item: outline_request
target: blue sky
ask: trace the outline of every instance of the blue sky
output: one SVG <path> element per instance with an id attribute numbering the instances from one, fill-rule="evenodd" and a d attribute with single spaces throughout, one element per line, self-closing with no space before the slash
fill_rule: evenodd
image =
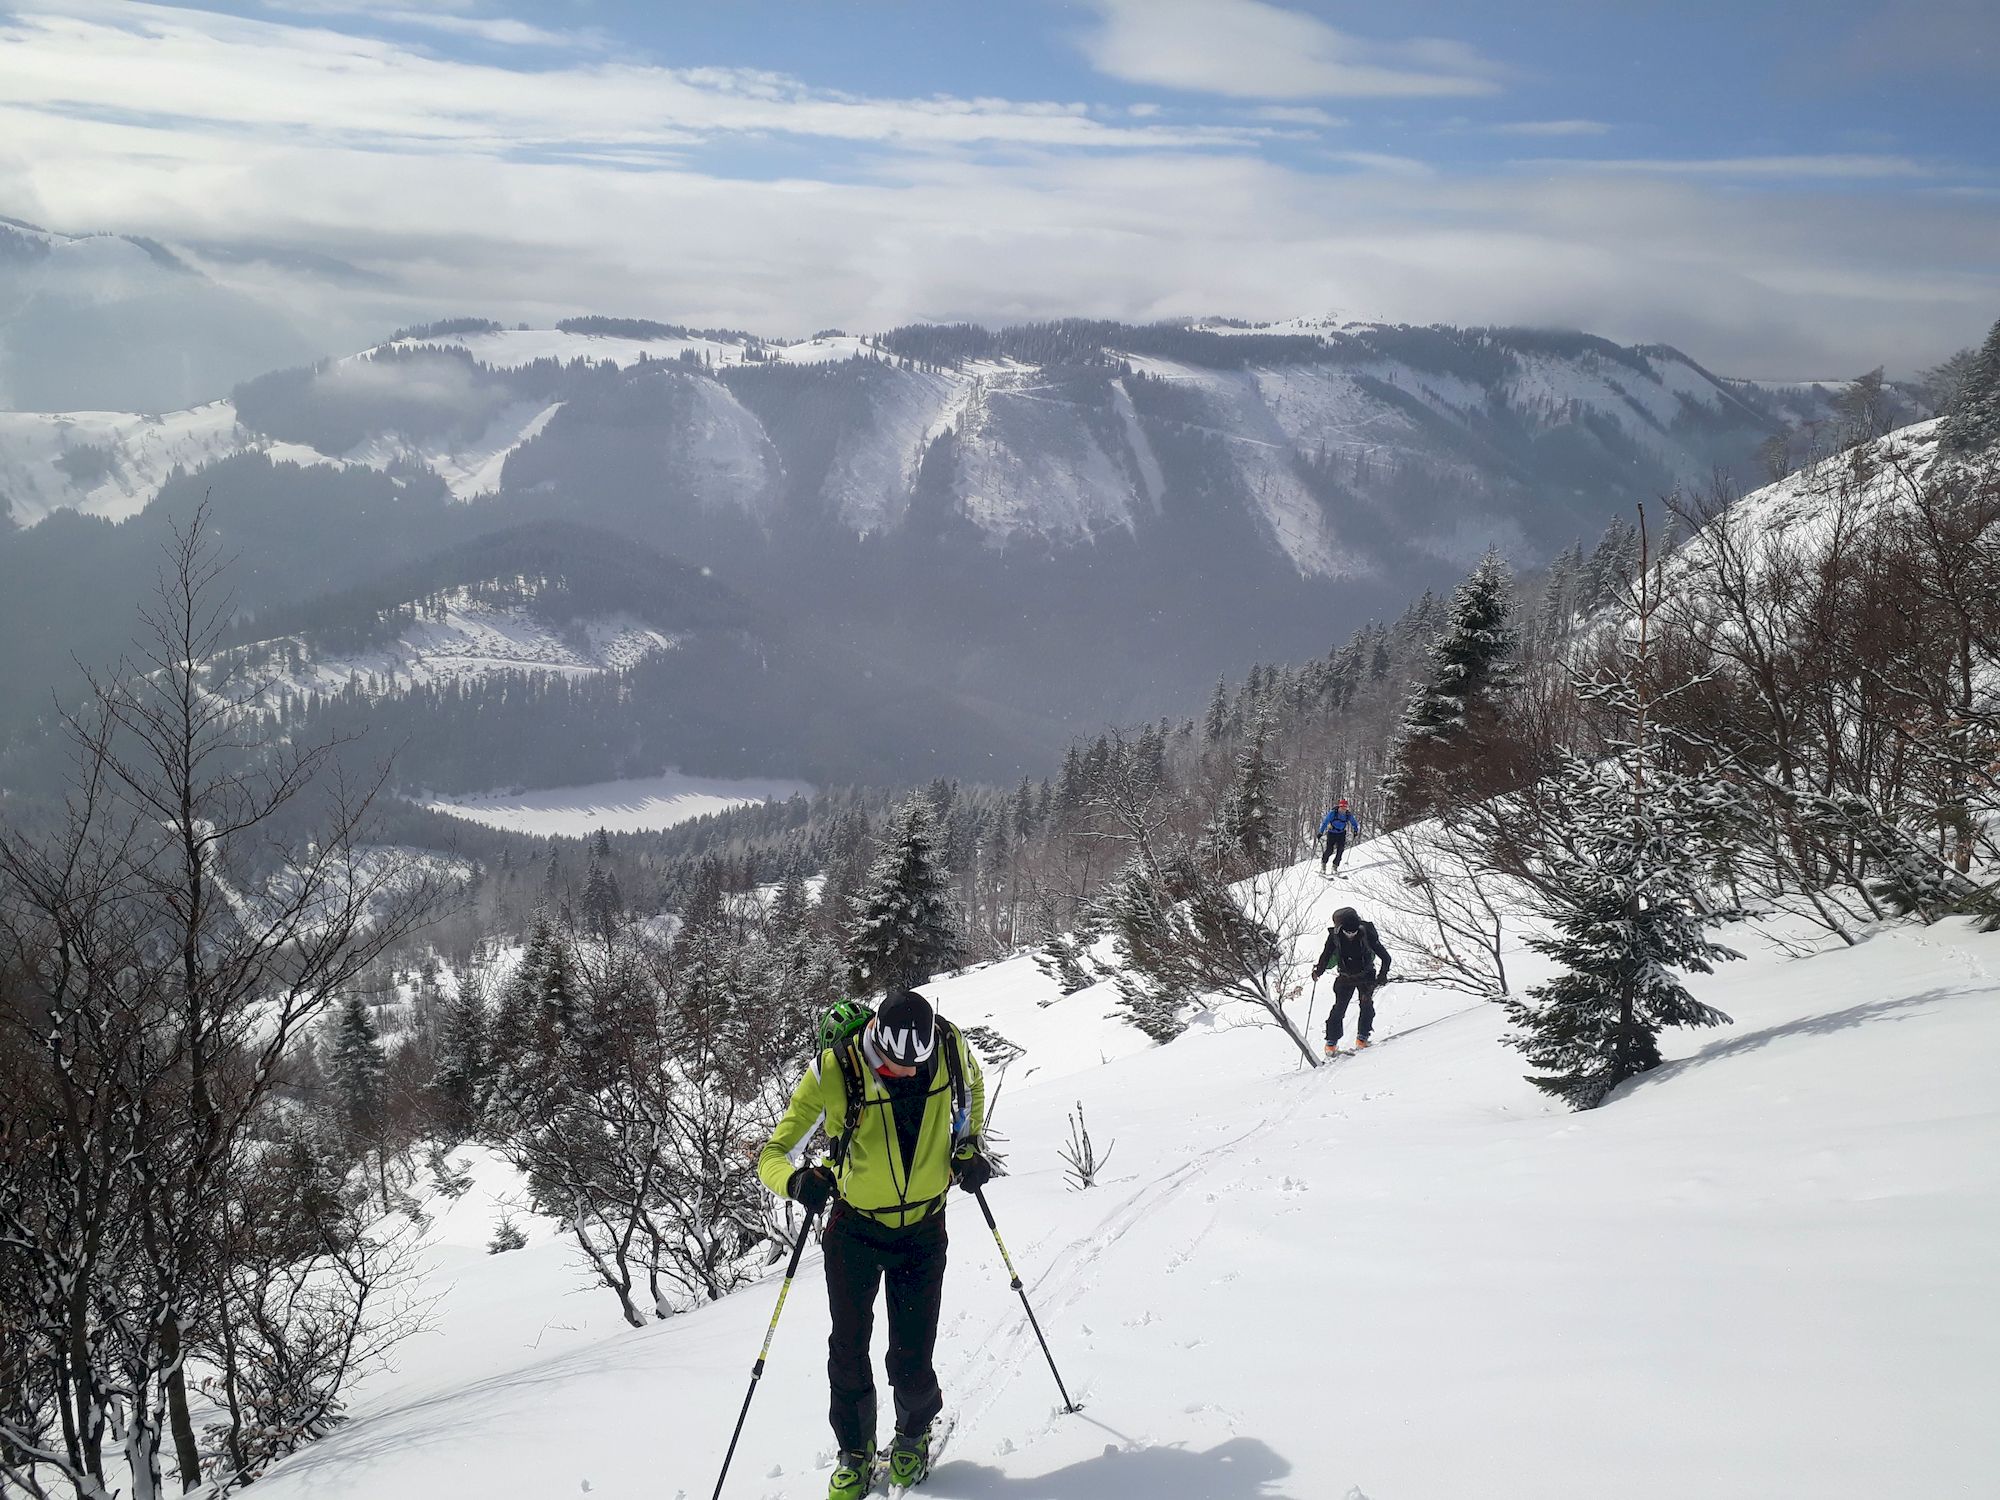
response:
<path id="1" fill-rule="evenodd" d="M 2000 6 L 1963 0 L 1798 4 L 1407 3 L 1394 7 L 1256 0 L 1014 0 L 979 4 L 753 0 L 723 3 L 244 0 L 191 6 L 76 0 L 0 0 L 0 211 L 52 225 L 333 255 L 368 273 L 365 283 L 289 287 L 298 307 L 333 321 L 470 311 L 532 320 L 587 308 L 785 332 L 931 318 L 1340 314 L 1420 321 L 1566 323 L 1627 340 L 1668 340 L 1722 371 L 1778 378 L 1911 370 L 1981 336 L 2000 305 Z"/>

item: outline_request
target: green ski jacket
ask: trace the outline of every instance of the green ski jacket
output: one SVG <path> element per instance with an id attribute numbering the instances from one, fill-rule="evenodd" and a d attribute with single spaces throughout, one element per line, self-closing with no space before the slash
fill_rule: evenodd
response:
<path id="1" fill-rule="evenodd" d="M 846 1044 L 862 1084 L 863 1099 L 854 1135 L 835 1173 L 840 1197 L 851 1209 L 889 1227 L 902 1228 L 921 1222 L 942 1205 L 951 1182 L 953 1111 L 948 1064 L 940 1054 L 932 1078 L 913 1162 L 906 1178 L 890 1096 L 862 1057 L 857 1039 Z M 846 1087 L 838 1058 L 830 1049 L 814 1060 L 795 1087 L 788 1107 L 758 1158 L 759 1177 L 774 1194 L 785 1197 L 793 1168 L 791 1154 L 823 1118 L 830 1141 L 842 1131 L 846 1118 Z M 957 1049 L 967 1089 L 969 1118 L 962 1140 L 971 1141 L 983 1130 L 984 1082 L 978 1059 L 955 1028 L 941 1022 L 940 1045 Z"/>

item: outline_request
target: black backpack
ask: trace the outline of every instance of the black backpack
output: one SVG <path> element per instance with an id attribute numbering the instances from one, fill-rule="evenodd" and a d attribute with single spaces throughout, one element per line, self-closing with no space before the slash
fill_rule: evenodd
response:
<path id="1" fill-rule="evenodd" d="M 1376 935 L 1373 924 L 1364 920 L 1359 930 L 1351 936 L 1338 927 L 1333 929 L 1336 946 L 1336 970 L 1339 974 L 1355 977 L 1374 974 L 1375 968 L 1372 939 Z"/>

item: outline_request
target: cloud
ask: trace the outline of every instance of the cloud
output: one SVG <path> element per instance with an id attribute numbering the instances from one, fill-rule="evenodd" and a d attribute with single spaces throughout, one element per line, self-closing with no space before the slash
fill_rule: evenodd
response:
<path id="1" fill-rule="evenodd" d="M 1892 157 L 1743 158 L 1686 172 L 1553 160 L 1526 171 L 1442 168 L 1379 152 L 1260 154 L 1271 128 L 1186 124 L 1192 104 L 1121 126 L 1078 106 L 983 100 L 862 99 L 757 71 L 649 69 L 564 58 L 542 72 L 438 59 L 392 42 L 156 7 L 46 6 L 0 23 L 0 209 L 65 229 L 143 232 L 174 243 L 260 247 L 258 261 L 214 266 L 283 305 L 334 352 L 406 323 L 465 313 L 541 323 L 587 311 L 795 335 L 830 325 L 872 330 L 920 318 L 1001 322 L 1072 314 L 1135 319 L 1211 311 L 1264 320 L 1337 305 L 1393 320 L 1580 326 L 1622 341 L 1668 341 L 1732 375 L 1835 378 L 1880 364 L 1912 370 L 1977 339 L 2000 306 L 2000 200 L 1905 189 Z M 845 143 L 842 180 L 805 170 L 767 181 L 725 174 L 715 143 L 818 132 Z M 310 269 L 315 255 L 355 269 L 339 283 Z M 1804 172 L 1744 167 L 1744 162 L 1820 162 Z"/>
<path id="2" fill-rule="evenodd" d="M 1488 125 L 1483 128 L 1492 134 L 1537 137 L 1597 136 L 1608 133 L 1611 128 L 1607 123 L 1586 119 L 1555 119 L 1550 120 L 1505 122 Z"/>
<path id="3" fill-rule="evenodd" d="M 381 3 L 377 0 L 263 0 L 266 10 L 297 15 L 354 18 L 394 27 L 430 30 L 500 46 L 547 48 L 593 47 L 603 44 L 596 33 L 554 31 L 512 18 L 472 15 L 473 6 L 462 0 L 430 0 L 429 8 L 419 9 L 406 4 Z"/>
<path id="4" fill-rule="evenodd" d="M 785 75 L 745 69 L 672 69 L 604 60 L 528 71 L 434 56 L 378 38 L 156 5 L 85 0 L 45 0 L 41 8 L 0 15 L 0 98 L 18 107 L 254 132 L 267 139 L 281 133 L 403 151 L 469 148 L 506 155 L 613 152 L 629 163 L 639 151 L 774 134 L 862 143 L 933 146 L 980 145 L 1133 149 L 1244 147 L 1269 133 L 1244 124 L 1110 125 L 1092 117 L 1085 104 L 939 96 L 910 99 L 876 98 L 813 88 Z"/>
<path id="5" fill-rule="evenodd" d="M 1269 122 L 1327 128 L 1343 126 L 1348 122 L 1316 106 L 1298 106 L 1264 105 L 1251 111 L 1251 118 Z"/>
<path id="6" fill-rule="evenodd" d="M 1386 153 L 1350 150 L 1325 152 L 1328 159 L 1374 171 L 1406 176 L 1428 176 L 1435 174 L 1430 164 L 1414 158 Z"/>
<path id="7" fill-rule="evenodd" d="M 1880 154 L 1823 154 L 1691 159 L 1609 159 L 1545 158 L 1517 160 L 1510 166 L 1580 172 L 1696 177 L 1831 179 L 1927 178 L 1936 175 L 1935 169 L 1910 157 Z"/>
<path id="8" fill-rule="evenodd" d="M 1260 0 L 1093 0 L 1100 22 L 1078 38 L 1085 56 L 1099 71 L 1128 82 L 1238 98 L 1274 100 L 1339 97 L 1443 97 L 1491 94 L 1498 89 L 1501 70 L 1462 43 L 1436 38 L 1381 44 L 1360 40 L 1304 13 Z"/>

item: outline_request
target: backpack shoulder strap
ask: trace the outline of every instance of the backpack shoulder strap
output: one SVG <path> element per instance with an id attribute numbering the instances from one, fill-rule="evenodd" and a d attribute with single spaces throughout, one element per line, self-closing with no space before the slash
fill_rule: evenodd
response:
<path id="1" fill-rule="evenodd" d="M 954 1025 L 940 1016 L 938 1020 L 952 1100 L 953 1138 L 954 1149 L 969 1124 L 969 1091 L 965 1076 L 961 1035 Z"/>
<path id="2" fill-rule="evenodd" d="M 829 1141 L 829 1153 L 836 1167 L 844 1164 L 847 1149 L 857 1127 L 864 1098 L 864 1085 L 854 1053 L 853 1043 L 849 1041 L 832 1051 L 841 1077 L 844 1100 L 843 1121 L 838 1138 Z"/>

